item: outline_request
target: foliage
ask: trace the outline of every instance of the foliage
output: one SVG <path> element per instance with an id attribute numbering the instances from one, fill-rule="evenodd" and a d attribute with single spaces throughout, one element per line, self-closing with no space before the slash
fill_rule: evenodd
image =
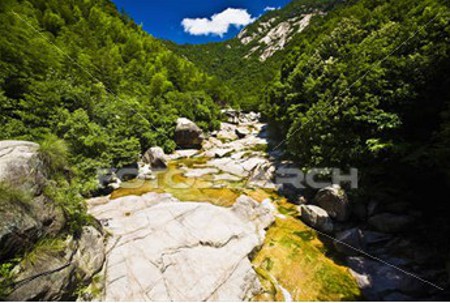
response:
<path id="1" fill-rule="evenodd" d="M 57 136 L 53 134 L 49 134 L 44 137 L 39 144 L 39 157 L 43 164 L 46 170 L 52 175 L 63 172 L 68 166 L 69 151 L 65 141 L 61 140 Z"/>
<path id="2" fill-rule="evenodd" d="M 265 86 L 275 77 L 283 61 L 284 56 L 290 51 L 290 43 L 285 44 L 285 49 L 277 52 L 264 62 L 258 60 L 265 45 L 261 40 L 267 32 L 261 30 L 270 19 L 271 25 L 267 31 L 293 18 L 319 10 L 326 13 L 342 1 L 338 0 L 294 0 L 281 9 L 268 12 L 244 29 L 241 33 L 245 33 L 245 37 L 255 37 L 252 41 L 246 44 L 241 43 L 239 37 L 223 42 L 198 45 L 177 45 L 170 42 L 165 42 L 168 47 L 178 53 L 183 55 L 210 74 L 226 82 L 232 90 L 232 97 L 228 98 L 236 101 L 231 105 L 247 111 L 258 110 L 262 100 Z M 293 34 L 293 38 L 297 35 Z"/>
<path id="3" fill-rule="evenodd" d="M 193 64 L 171 52 L 159 41 L 150 36 L 125 15 L 118 12 L 113 3 L 108 0 L 90 1 L 77 1 L 7 0 L 0 4 L 0 139 L 17 139 L 38 141 L 45 137 L 44 144 L 41 148 L 44 157 L 52 157 L 66 149 L 61 145 L 53 147 L 48 134 L 55 134 L 65 141 L 71 153 L 69 163 L 75 167 L 75 171 L 89 178 L 99 167 L 119 167 L 135 161 L 140 153 L 154 145 L 161 145 L 167 152 L 174 149 L 173 133 L 176 117 L 187 114 L 202 127 L 209 129 L 217 127 L 219 114 L 218 105 L 226 103 L 231 93 L 221 82 L 199 70 Z M 53 161 L 56 165 L 64 164 Z"/>
<path id="4" fill-rule="evenodd" d="M 277 79 L 267 88 L 263 108 L 272 125 L 277 128 L 289 153 L 307 168 L 314 167 L 358 167 L 365 192 L 373 199 L 381 198 L 380 194 L 393 191 L 392 200 L 406 200 L 424 208 L 423 199 L 430 198 L 429 188 L 444 188 L 450 184 L 448 113 L 450 98 L 448 87 L 450 70 L 449 59 L 450 26 L 448 22 L 450 15 L 448 1 L 427 0 L 377 1 L 354 1 L 329 13 L 326 17 L 312 24 L 296 38 L 294 50 L 286 57 Z"/>
<path id="5" fill-rule="evenodd" d="M 21 189 L 16 188 L 4 182 L 0 182 L 0 209 L 6 207 L 12 203 L 18 203 L 24 206 L 25 207 L 27 207 L 31 201 L 32 197 L 30 193 Z"/>

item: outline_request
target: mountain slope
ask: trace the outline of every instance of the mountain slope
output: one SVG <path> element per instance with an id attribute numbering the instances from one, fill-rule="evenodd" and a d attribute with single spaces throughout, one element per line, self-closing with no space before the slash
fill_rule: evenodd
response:
<path id="1" fill-rule="evenodd" d="M 266 13 L 252 24 L 243 29 L 237 37 L 228 41 L 201 45 L 177 45 L 170 42 L 165 43 L 176 52 L 184 56 L 209 73 L 227 82 L 232 87 L 236 94 L 237 103 L 244 109 L 257 109 L 261 101 L 262 91 L 266 84 L 271 81 L 281 65 L 283 56 L 287 53 L 293 40 L 315 19 L 319 19 L 329 11 L 344 1 L 332 0 L 294 0 L 284 8 Z"/>
<path id="2" fill-rule="evenodd" d="M 47 134 L 54 133 L 67 141 L 73 154 L 72 162 L 82 171 L 92 173 L 99 167 L 115 167 L 134 162 L 138 154 L 155 145 L 163 146 L 167 151 L 174 149 L 173 134 L 176 117 L 184 116 L 196 121 L 202 127 L 212 129 L 218 126 L 219 104 L 229 99 L 226 88 L 218 81 L 201 71 L 191 63 L 170 51 L 159 41 L 146 33 L 125 15 L 121 15 L 110 0 L 69 2 L 32 0 L 26 1 L 7 0 L 0 3 L 0 119 L 0 139 L 17 139 L 38 141 Z"/>
<path id="3" fill-rule="evenodd" d="M 392 205 L 404 203 L 408 206 L 399 212 L 408 213 L 413 209 L 419 209 L 428 218 L 421 221 L 428 224 L 428 230 L 423 230 L 424 235 L 434 231 L 429 237 L 430 243 L 438 246 L 443 241 L 432 241 L 441 235 L 448 236 L 450 226 L 444 223 L 449 213 L 448 205 L 440 202 L 450 183 L 449 147 L 450 69 L 450 10 L 449 1 L 427 0 L 382 1 L 360 0 L 334 11 L 326 16 L 323 22 L 312 25 L 295 43 L 295 50 L 286 56 L 278 77 L 267 90 L 263 108 L 273 127 L 279 131 L 277 137 L 282 143 L 279 147 L 284 149 L 306 169 L 318 167 L 358 168 L 360 178 L 360 188 L 356 191 L 355 200 L 363 204 L 377 202 L 379 209 L 389 210 Z"/>

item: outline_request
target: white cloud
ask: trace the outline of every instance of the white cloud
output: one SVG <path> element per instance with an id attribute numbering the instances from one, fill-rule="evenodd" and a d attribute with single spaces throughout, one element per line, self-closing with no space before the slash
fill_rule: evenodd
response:
<path id="1" fill-rule="evenodd" d="M 278 7 L 272 7 L 269 6 L 265 7 L 264 11 L 267 12 L 268 11 L 272 11 L 280 9 L 278 8 L 280 7 L 276 8 Z"/>
<path id="2" fill-rule="evenodd" d="M 222 36 L 227 33 L 229 29 L 232 25 L 238 28 L 245 26 L 251 23 L 255 20 L 248 12 L 246 9 L 227 8 L 227 9 L 221 12 L 222 13 L 215 14 L 209 18 L 187 18 L 183 19 L 181 23 L 184 29 L 184 31 L 192 35 L 200 36 L 201 35 L 213 35 Z"/>

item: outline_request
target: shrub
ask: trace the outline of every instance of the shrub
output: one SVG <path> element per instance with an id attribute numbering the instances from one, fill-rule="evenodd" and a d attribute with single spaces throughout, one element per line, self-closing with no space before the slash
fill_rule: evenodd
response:
<path id="1" fill-rule="evenodd" d="M 60 173 L 68 167 L 69 150 L 64 140 L 60 139 L 54 134 L 47 134 L 40 143 L 39 153 L 39 157 L 42 161 L 50 176 Z"/>

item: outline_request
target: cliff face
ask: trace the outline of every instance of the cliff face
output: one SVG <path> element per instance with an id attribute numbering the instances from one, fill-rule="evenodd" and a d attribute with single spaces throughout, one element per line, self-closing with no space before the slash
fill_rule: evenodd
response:
<path id="1" fill-rule="evenodd" d="M 75 289 L 89 283 L 94 274 L 100 270 L 103 264 L 104 256 L 103 233 L 92 226 L 84 226 L 78 235 L 74 235 L 68 232 L 67 215 L 61 205 L 51 197 L 51 185 L 53 181 L 49 179 L 48 168 L 40 155 L 38 144 L 24 141 L 0 141 L 0 258 L 2 265 L 7 264 L 11 271 L 1 280 L 0 295 L 8 300 L 59 300 L 73 298 Z"/>

